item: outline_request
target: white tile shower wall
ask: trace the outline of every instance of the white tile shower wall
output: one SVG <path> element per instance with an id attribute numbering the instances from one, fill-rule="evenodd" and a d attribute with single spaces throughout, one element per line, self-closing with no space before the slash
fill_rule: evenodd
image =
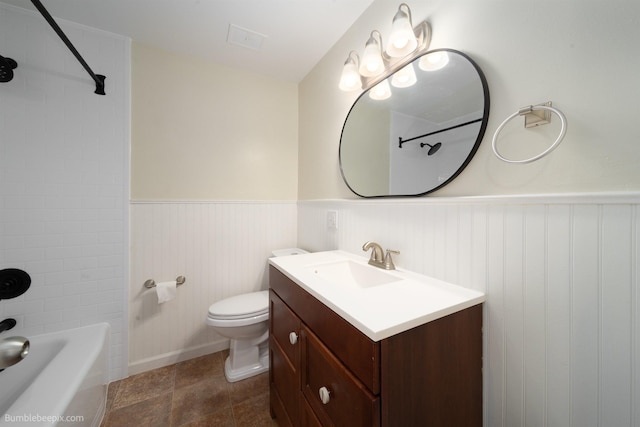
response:
<path id="1" fill-rule="evenodd" d="M 591 196 L 422 199 L 411 200 L 299 201 L 298 244 L 313 250 L 341 249 L 367 256 L 360 249 L 365 240 L 374 240 L 386 248 L 400 249 L 401 254 L 394 257 L 398 266 L 487 292 L 484 326 L 484 383 L 485 427 L 537 426 L 640 426 L 640 294 L 638 249 L 640 245 L 640 194 L 612 194 Z M 339 216 L 339 230 L 326 230 L 325 219 L 327 210 L 336 210 Z"/>
<path id="2" fill-rule="evenodd" d="M 213 201 L 209 202 L 132 202 L 130 207 L 131 217 L 131 274 L 129 294 L 130 374 L 166 365 L 228 347 L 228 340 L 220 336 L 205 324 L 208 307 L 219 300 L 237 294 L 268 289 L 268 273 L 267 260 L 273 249 L 292 247 L 296 246 L 296 202 L 246 201 Z M 159 305 L 155 291 L 143 287 L 145 280 L 170 281 L 181 275 L 186 276 L 186 283 L 178 288 L 175 299 Z"/>
<path id="3" fill-rule="evenodd" d="M 32 276 L 32 287 L 21 297 L 0 301 L 0 319 L 10 316 L 19 321 L 13 332 L 27 336 L 100 322 L 111 323 L 111 378 L 116 379 L 126 375 L 127 349 L 126 279 L 128 275 L 128 246 L 129 100 L 130 41 L 122 37 L 58 20 L 59 24 L 95 72 L 106 75 L 106 97 L 94 94 L 95 84 L 40 14 L 0 3 L 0 52 L 19 62 L 12 81 L 0 84 L 0 268 L 22 268 Z"/>

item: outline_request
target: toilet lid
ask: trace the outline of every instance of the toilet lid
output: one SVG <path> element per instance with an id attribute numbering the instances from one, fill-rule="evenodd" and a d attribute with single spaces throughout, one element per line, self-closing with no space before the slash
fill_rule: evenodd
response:
<path id="1" fill-rule="evenodd" d="M 250 317 L 268 312 L 269 306 L 269 302 L 268 291 L 255 292 L 243 294 L 224 299 L 213 304 L 209 308 L 209 317 L 227 319 Z"/>

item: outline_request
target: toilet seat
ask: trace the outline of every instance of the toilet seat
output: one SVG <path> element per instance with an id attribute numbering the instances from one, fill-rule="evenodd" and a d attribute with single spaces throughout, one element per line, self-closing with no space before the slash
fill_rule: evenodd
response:
<path id="1" fill-rule="evenodd" d="M 262 318 L 264 314 L 268 315 L 269 307 L 269 300 L 268 291 L 261 291 L 238 295 L 224 299 L 213 304 L 209 308 L 208 317 L 212 319 L 227 320 L 255 318 L 254 317 Z"/>

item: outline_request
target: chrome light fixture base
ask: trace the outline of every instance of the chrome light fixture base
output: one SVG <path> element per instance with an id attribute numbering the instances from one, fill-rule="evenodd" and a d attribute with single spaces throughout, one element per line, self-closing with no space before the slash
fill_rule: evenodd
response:
<path id="1" fill-rule="evenodd" d="M 373 77 L 361 77 L 362 81 L 362 89 L 364 92 L 387 78 L 414 60 L 419 56 L 427 51 L 430 45 L 432 33 L 431 28 L 428 22 L 424 21 L 414 28 L 414 32 L 418 43 L 416 49 L 404 57 L 396 58 L 390 57 L 386 52 L 382 51 L 382 57 L 385 64 L 385 69 L 383 73 Z"/>

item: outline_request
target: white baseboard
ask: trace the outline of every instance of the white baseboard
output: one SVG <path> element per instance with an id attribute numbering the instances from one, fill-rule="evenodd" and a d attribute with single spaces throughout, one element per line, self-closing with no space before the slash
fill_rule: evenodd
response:
<path id="1" fill-rule="evenodd" d="M 167 353 L 138 361 L 128 366 L 128 374 L 129 376 L 170 365 L 205 355 L 224 350 L 229 348 L 229 340 L 225 339 L 204 345 Z"/>

